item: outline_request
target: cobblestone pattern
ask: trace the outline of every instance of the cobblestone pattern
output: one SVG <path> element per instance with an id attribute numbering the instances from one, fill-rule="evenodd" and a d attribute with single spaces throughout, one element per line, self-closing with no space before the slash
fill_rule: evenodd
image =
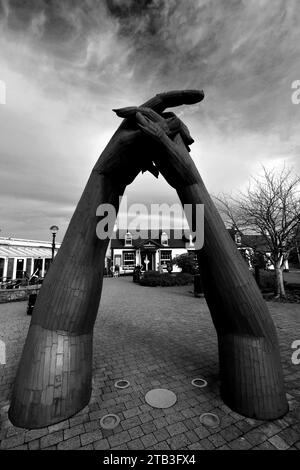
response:
<path id="1" fill-rule="evenodd" d="M 215 332 L 205 300 L 192 297 L 191 287 L 149 288 L 135 285 L 130 278 L 104 279 L 102 299 L 94 333 L 94 367 L 93 394 L 89 405 L 78 414 L 63 422 L 46 428 L 30 431 L 14 427 L 8 420 L 7 413 L 12 384 L 30 320 L 26 315 L 26 302 L 0 305 L 0 339 L 6 342 L 7 365 L 0 365 L 0 449 L 69 449 L 96 450 L 113 449 L 182 450 L 215 449 L 219 450 L 240 449 L 275 450 L 300 449 L 300 365 L 293 365 L 291 361 L 293 340 L 300 339 L 300 313 L 298 304 L 268 303 L 269 307 L 278 330 L 290 411 L 283 419 L 270 422 L 263 422 L 245 418 L 229 409 L 220 399 L 218 373 L 217 340 Z M 145 401 L 144 396 L 151 388 L 168 388 L 177 394 L 178 401 L 173 407 L 163 410 L 151 408 Z M 113 430 L 103 430 L 100 425 L 100 418 L 108 413 L 116 413 L 121 419 L 119 426 Z M 199 417 L 204 412 L 214 412 L 220 417 L 220 427 L 212 428 L 201 425 Z M 206 388 L 194 388 L 190 382 L 197 377 L 204 378 L 209 383 Z M 114 388 L 114 382 L 119 379 L 130 380 L 130 387 L 123 390 Z"/>

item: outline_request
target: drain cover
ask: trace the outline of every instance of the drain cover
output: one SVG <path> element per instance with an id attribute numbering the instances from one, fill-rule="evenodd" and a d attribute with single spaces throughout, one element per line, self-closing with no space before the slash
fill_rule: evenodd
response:
<path id="1" fill-rule="evenodd" d="M 220 419 L 219 418 L 216 414 L 210 413 L 205 413 L 200 416 L 200 422 L 204 425 L 208 427 L 214 427 L 212 428 L 218 427 L 220 423 Z"/>
<path id="2" fill-rule="evenodd" d="M 176 395 L 172 391 L 165 389 L 152 389 L 145 395 L 145 399 L 147 403 L 151 406 L 155 408 L 168 408 L 172 406 L 176 403 L 177 399 Z"/>
<path id="3" fill-rule="evenodd" d="M 207 385 L 207 381 L 203 379 L 199 378 L 194 378 L 196 379 L 193 379 L 191 383 L 192 383 L 193 386 L 200 388 L 206 387 Z"/>
<path id="4" fill-rule="evenodd" d="M 120 424 L 120 419 L 117 415 L 113 414 L 108 414 L 104 416 L 103 416 L 100 421 L 100 426 L 104 429 L 113 429 L 118 426 L 119 422 Z"/>
<path id="5" fill-rule="evenodd" d="M 129 387 L 130 383 L 129 381 L 125 380 L 121 379 L 123 380 L 120 380 L 116 381 L 114 385 L 115 385 L 116 388 L 120 389 L 124 389 Z"/>

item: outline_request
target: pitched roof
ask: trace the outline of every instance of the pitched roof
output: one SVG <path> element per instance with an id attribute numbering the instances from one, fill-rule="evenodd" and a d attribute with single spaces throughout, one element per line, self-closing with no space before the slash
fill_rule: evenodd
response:
<path id="1" fill-rule="evenodd" d="M 159 248 L 171 248 L 186 248 L 186 245 L 189 241 L 189 232 L 184 233 L 184 231 L 180 229 L 161 229 L 156 231 L 146 230 L 141 233 L 144 237 L 134 238 L 132 239 L 132 248 L 138 249 L 140 247 L 148 242 L 152 242 Z M 120 233 L 120 231 L 115 232 L 115 238 L 111 238 L 111 249 L 122 248 L 131 248 L 131 247 L 125 246 L 125 232 Z M 161 244 L 161 237 L 162 233 L 166 233 L 168 236 L 168 246 Z"/>
<path id="2" fill-rule="evenodd" d="M 249 247 L 253 248 L 254 250 L 259 251 L 266 252 L 270 250 L 270 249 L 265 239 L 262 235 L 258 234 L 256 234 L 246 235 L 239 231 L 233 228 L 232 228 L 228 230 L 228 231 L 232 239 L 235 240 L 235 234 L 239 234 L 241 238 L 241 243 L 239 246 L 244 248 Z"/>

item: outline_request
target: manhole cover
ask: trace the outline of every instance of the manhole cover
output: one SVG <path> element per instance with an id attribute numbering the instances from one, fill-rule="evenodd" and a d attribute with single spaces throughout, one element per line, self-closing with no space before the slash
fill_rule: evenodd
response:
<path id="1" fill-rule="evenodd" d="M 216 414 L 210 413 L 205 413 L 200 416 L 200 422 L 204 425 L 208 427 L 214 427 L 212 428 L 218 427 L 220 423 L 220 419 L 219 418 Z"/>
<path id="2" fill-rule="evenodd" d="M 152 389 L 145 395 L 145 399 L 147 403 L 151 406 L 155 408 L 168 408 L 172 406 L 176 403 L 177 399 L 176 395 L 172 391 L 165 389 Z"/>
<path id="3" fill-rule="evenodd" d="M 119 422 L 120 424 L 120 419 L 117 415 L 113 414 L 110 414 L 103 416 L 100 421 L 100 426 L 104 429 L 113 429 L 118 426 Z"/>
<path id="4" fill-rule="evenodd" d="M 193 379 L 191 383 L 192 383 L 193 386 L 200 388 L 206 387 L 207 385 L 207 381 L 203 379 L 199 378 L 194 378 L 196 379 Z"/>
<path id="5" fill-rule="evenodd" d="M 114 383 L 115 387 L 119 389 L 123 389 L 128 388 L 130 384 L 129 381 L 125 380 L 121 379 L 123 380 L 119 380 Z"/>

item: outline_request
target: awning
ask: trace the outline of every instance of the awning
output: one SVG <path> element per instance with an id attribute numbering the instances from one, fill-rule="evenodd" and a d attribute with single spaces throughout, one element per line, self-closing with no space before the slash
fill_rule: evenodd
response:
<path id="1" fill-rule="evenodd" d="M 52 258 L 52 249 L 50 248 L 27 247 L 17 246 L 6 246 L 0 245 L 0 258 Z"/>

